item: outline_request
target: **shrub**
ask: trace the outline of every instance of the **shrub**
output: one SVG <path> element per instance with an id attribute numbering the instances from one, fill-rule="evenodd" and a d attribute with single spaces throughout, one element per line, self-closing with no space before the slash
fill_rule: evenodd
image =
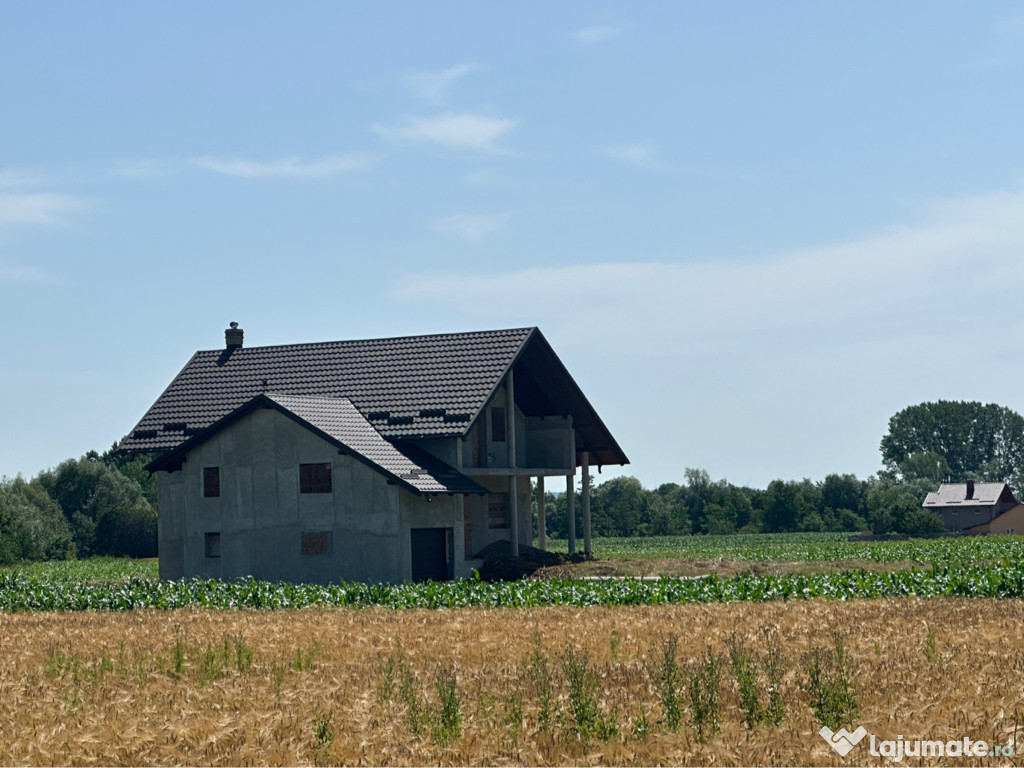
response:
<path id="1" fill-rule="evenodd" d="M 0 563 L 12 563 L 20 560 L 65 559 L 74 556 L 75 552 L 71 531 L 59 508 L 40 486 L 34 486 L 20 478 L 0 481 Z"/>
<path id="2" fill-rule="evenodd" d="M 720 683 L 723 660 L 721 656 L 712 652 L 709 648 L 689 677 L 688 686 L 691 720 L 697 740 L 703 743 L 720 731 L 721 721 L 720 696 Z"/>
<path id="3" fill-rule="evenodd" d="M 654 674 L 656 688 L 662 705 L 663 721 L 670 730 L 677 730 L 681 722 L 683 710 L 680 690 L 682 683 L 682 673 L 677 660 L 677 653 L 678 641 L 675 635 L 671 635 L 665 642 L 659 664 Z"/>
<path id="4" fill-rule="evenodd" d="M 810 706 L 820 724 L 835 730 L 846 725 L 851 725 L 858 712 L 858 703 L 855 689 L 850 678 L 849 659 L 841 635 L 835 634 L 832 648 L 815 647 L 807 653 L 804 659 L 804 668 L 807 678 L 804 687 L 811 697 Z"/>

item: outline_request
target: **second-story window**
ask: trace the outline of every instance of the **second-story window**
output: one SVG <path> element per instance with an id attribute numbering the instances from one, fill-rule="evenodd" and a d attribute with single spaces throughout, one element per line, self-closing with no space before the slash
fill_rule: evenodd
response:
<path id="1" fill-rule="evenodd" d="M 300 464 L 300 493 L 306 494 L 319 493 L 332 493 L 331 463 L 317 463 L 315 464 Z"/>
<path id="2" fill-rule="evenodd" d="M 220 478 L 219 467 L 205 467 L 203 470 L 203 497 L 220 497 Z"/>
<path id="3" fill-rule="evenodd" d="M 506 442 L 506 424 L 505 409 L 496 407 L 490 410 L 491 418 L 491 438 L 493 442 Z"/>

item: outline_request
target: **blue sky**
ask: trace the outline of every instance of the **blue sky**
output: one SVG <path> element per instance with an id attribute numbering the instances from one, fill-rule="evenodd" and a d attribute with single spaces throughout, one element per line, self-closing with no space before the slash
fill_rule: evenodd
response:
<path id="1" fill-rule="evenodd" d="M 876 471 L 889 416 L 907 405 L 940 398 L 991 401 L 1024 412 L 1022 324 L 1015 294 L 1024 279 L 1024 11 L 1018 3 L 919 2 L 495 3 L 23 3 L 4 6 L 0 37 L 0 475 L 32 474 L 91 449 L 104 449 L 128 432 L 195 350 L 220 347 L 227 321 L 238 320 L 252 345 L 539 325 L 634 463 L 625 469 L 648 485 L 681 480 L 686 466 L 741 484 Z"/>

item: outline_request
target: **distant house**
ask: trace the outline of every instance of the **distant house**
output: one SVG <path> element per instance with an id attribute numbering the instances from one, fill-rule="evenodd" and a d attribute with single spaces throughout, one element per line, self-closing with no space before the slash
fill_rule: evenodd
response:
<path id="1" fill-rule="evenodd" d="M 995 519 L 1017 505 L 1017 501 L 1006 483 L 977 483 L 969 481 L 961 484 L 941 484 L 938 490 L 928 494 L 922 506 L 939 514 L 942 518 L 945 528 L 950 531 L 965 531 L 989 525 Z"/>
<path id="2" fill-rule="evenodd" d="M 126 452 L 160 452 L 148 468 L 159 476 L 159 574 L 164 579 L 198 575 L 225 579 L 250 575 L 258 578 L 325 583 L 341 579 L 386 582 L 464 577 L 481 563 L 474 555 L 495 542 L 506 542 L 511 555 L 532 541 L 531 479 L 537 479 L 541 500 L 545 476 L 565 476 L 573 488 L 577 467 L 582 467 L 585 546 L 589 552 L 589 474 L 591 465 L 621 465 L 628 459 L 537 328 L 244 348 L 242 330 L 232 322 L 224 349 L 196 352 L 119 447 Z M 539 503 L 540 546 L 544 545 L 544 507 Z"/>
<path id="3" fill-rule="evenodd" d="M 1024 534 L 1024 504 L 1019 504 L 999 514 L 989 522 L 980 524 L 972 528 L 967 532 L 974 533 L 1005 534 L 1013 534 L 1020 535 Z"/>

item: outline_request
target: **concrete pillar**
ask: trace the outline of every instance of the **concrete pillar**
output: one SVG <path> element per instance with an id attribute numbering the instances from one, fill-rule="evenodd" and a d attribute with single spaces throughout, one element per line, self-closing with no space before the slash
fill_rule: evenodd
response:
<path id="1" fill-rule="evenodd" d="M 510 555 L 515 558 L 519 557 L 519 532 L 517 478 L 515 471 L 517 465 L 516 458 L 516 436 L 514 382 L 514 374 L 511 368 L 506 376 L 506 440 L 508 460 L 508 465 L 512 471 L 509 476 L 509 503 L 510 525 Z"/>
<path id="2" fill-rule="evenodd" d="M 575 516 L 575 507 L 574 474 L 568 474 L 566 478 L 567 518 L 568 528 L 568 554 L 571 555 L 575 554 L 576 548 Z"/>
<path id="3" fill-rule="evenodd" d="M 545 477 L 542 475 L 537 478 L 536 488 L 538 503 L 538 546 L 540 550 L 546 551 L 546 522 L 545 513 L 546 509 L 545 496 Z"/>
<path id="4" fill-rule="evenodd" d="M 568 418 L 569 434 L 569 460 L 572 472 L 566 475 L 567 511 L 568 533 L 568 554 L 572 556 L 576 552 L 575 505 L 575 495 L 574 486 L 576 458 L 575 433 L 574 429 L 571 414 Z"/>
<path id="5" fill-rule="evenodd" d="M 590 479 L 589 464 L 589 452 L 585 450 L 582 454 L 581 470 L 583 513 L 584 551 L 587 558 L 592 557 L 591 533 Z"/>

